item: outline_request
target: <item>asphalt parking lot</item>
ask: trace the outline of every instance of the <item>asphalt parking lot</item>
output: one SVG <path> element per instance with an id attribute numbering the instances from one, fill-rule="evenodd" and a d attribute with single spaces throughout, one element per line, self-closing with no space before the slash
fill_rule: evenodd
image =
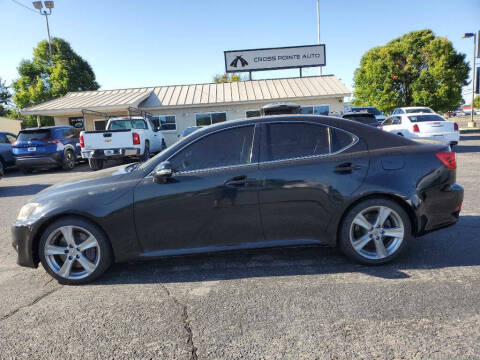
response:
<path id="1" fill-rule="evenodd" d="M 99 280 L 88 286 L 61 286 L 46 274 L 43 268 L 27 269 L 16 266 L 16 254 L 11 246 L 10 226 L 24 202 L 34 194 L 50 185 L 70 179 L 90 170 L 84 164 L 72 172 L 52 171 L 25 176 L 18 172 L 9 172 L 0 182 L 0 359 L 70 358 L 163 359 L 476 359 L 480 356 L 480 179 L 480 133 L 464 135 L 457 149 L 457 181 L 466 188 L 461 220 L 456 226 L 433 233 L 411 242 L 408 252 L 394 263 L 378 267 L 367 267 L 351 263 L 334 248 L 309 248 L 267 249 L 182 257 L 153 262 L 115 265 Z"/>

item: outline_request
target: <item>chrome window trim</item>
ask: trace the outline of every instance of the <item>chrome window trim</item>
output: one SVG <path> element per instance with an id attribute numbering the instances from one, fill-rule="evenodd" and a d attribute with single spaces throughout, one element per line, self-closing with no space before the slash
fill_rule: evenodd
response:
<path id="1" fill-rule="evenodd" d="M 256 162 L 252 163 L 227 166 L 209 168 L 178 172 L 175 172 L 174 175 L 186 175 L 195 173 L 208 172 L 220 170 L 224 170 L 245 167 L 254 165 L 259 166 L 263 164 L 270 164 L 300 160 L 329 157 L 337 155 L 347 150 L 356 145 L 359 141 L 358 136 L 346 130 L 337 127 L 309 121 L 299 121 L 277 120 L 279 121 L 263 122 L 258 124 L 292 123 L 303 123 L 328 127 L 327 128 L 330 140 L 330 129 L 332 128 L 346 133 L 352 136 L 353 140 L 351 144 L 335 152 L 326 154 L 313 155 L 268 161 Z M 190 145 L 209 135 L 217 133 L 224 130 L 248 126 L 254 126 L 254 133 L 252 139 L 252 146 L 254 143 L 256 127 L 256 123 L 252 123 L 250 124 L 234 125 L 211 132 L 200 137 L 190 142 L 178 150 L 164 161 L 169 161 L 172 157 Z M 149 174 L 143 178 L 152 178 L 153 169 Z M 252 147 L 250 157 L 250 162 L 253 155 L 253 145 Z"/>

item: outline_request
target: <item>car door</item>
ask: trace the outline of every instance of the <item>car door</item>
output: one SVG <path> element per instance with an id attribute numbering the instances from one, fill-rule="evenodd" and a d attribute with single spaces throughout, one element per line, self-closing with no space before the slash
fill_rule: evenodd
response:
<path id="1" fill-rule="evenodd" d="M 161 133 L 158 128 L 156 128 L 153 124 L 150 119 L 147 120 L 148 126 L 147 124 L 148 129 L 146 130 L 147 138 L 150 139 L 151 147 L 151 151 L 154 152 L 160 152 L 162 149 L 162 138 L 163 140 Z"/>
<path id="2" fill-rule="evenodd" d="M 12 151 L 12 145 L 16 140 L 16 139 L 15 135 L 8 133 L 0 133 L 0 158 L 2 158 L 4 162 L 4 165 L 9 166 L 13 165 L 15 163 Z"/>
<path id="3" fill-rule="evenodd" d="M 260 212 L 266 240 L 274 242 L 301 242 L 314 240 L 322 241 L 327 227 L 333 214 L 341 208 L 345 201 L 362 183 L 368 170 L 369 162 L 366 144 L 354 135 L 339 129 L 325 126 L 317 123 L 296 122 L 265 123 L 262 133 L 259 168 L 262 180 L 262 186 L 259 194 Z"/>
<path id="4" fill-rule="evenodd" d="M 166 184 L 157 184 L 148 176 L 141 181 L 134 190 L 135 210 L 135 219 L 138 236 L 144 251 L 160 255 L 196 251 L 200 251 L 231 246 L 239 247 L 263 240 L 258 203 L 258 192 L 259 188 L 257 151 L 258 135 L 254 125 L 236 126 L 210 133 L 194 140 L 169 158 L 174 174 Z"/>

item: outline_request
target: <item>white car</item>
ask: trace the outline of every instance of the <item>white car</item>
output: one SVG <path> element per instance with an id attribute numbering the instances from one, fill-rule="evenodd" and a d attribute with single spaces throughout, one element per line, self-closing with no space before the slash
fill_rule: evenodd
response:
<path id="1" fill-rule="evenodd" d="M 422 113 L 430 113 L 435 114 L 435 111 L 428 107 L 403 107 L 399 108 L 395 108 L 393 112 L 392 111 L 392 115 L 401 114 L 410 114 L 417 113 L 415 114 Z"/>
<path id="2" fill-rule="evenodd" d="M 405 114 L 392 115 L 385 120 L 380 127 L 382 130 L 396 134 L 411 139 L 435 139 L 449 145 L 454 145 L 458 144 L 460 137 L 458 124 L 452 121 L 448 121 L 443 117 L 435 113 L 411 113 Z"/>
<path id="3" fill-rule="evenodd" d="M 124 118 L 113 118 L 108 121 L 106 131 L 82 131 L 80 134 L 81 158 L 88 159 L 90 167 L 94 170 L 98 170 L 103 168 L 104 161 L 112 159 L 123 159 L 148 160 L 152 153 L 157 153 L 166 148 L 166 144 L 160 128 L 156 126 L 148 119 L 141 117 L 128 117 Z"/>

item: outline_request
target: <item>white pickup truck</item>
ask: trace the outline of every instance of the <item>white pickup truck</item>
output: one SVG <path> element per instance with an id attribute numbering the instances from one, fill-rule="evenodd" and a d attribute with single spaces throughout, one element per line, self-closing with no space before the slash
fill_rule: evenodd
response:
<path id="1" fill-rule="evenodd" d="M 166 144 L 160 129 L 154 126 L 151 121 L 142 117 L 128 117 L 124 118 L 113 118 L 109 120 L 106 127 L 107 131 L 82 131 L 80 134 L 81 158 L 88 159 L 90 167 L 94 170 L 99 170 L 103 168 L 104 162 L 110 159 L 136 159 L 144 161 L 150 158 L 151 154 L 159 152 L 166 148 Z"/>

